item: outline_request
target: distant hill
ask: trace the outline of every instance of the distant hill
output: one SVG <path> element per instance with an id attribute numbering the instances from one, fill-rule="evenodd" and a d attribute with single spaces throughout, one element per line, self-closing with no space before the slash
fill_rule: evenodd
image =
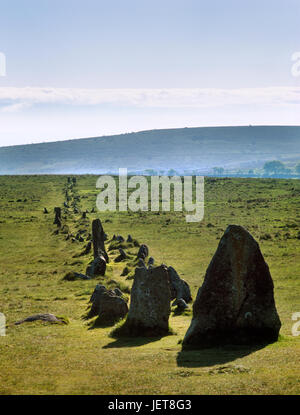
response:
<path id="1" fill-rule="evenodd" d="M 6 147 L 0 147 L 0 174 L 97 174 L 117 172 L 119 167 L 127 167 L 129 172 L 144 172 L 148 169 L 153 169 L 162 173 L 174 169 L 178 174 L 196 172 L 205 174 L 211 172 L 214 167 L 222 167 L 228 170 L 249 169 L 261 168 L 265 161 L 271 160 L 290 161 L 300 161 L 300 126 L 250 126 L 248 127 L 214 127 L 153 130 L 119 135 L 36 144 Z"/>

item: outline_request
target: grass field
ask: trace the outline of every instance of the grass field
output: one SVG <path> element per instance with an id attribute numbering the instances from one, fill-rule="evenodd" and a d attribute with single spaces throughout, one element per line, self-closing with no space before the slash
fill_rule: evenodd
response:
<path id="1" fill-rule="evenodd" d="M 276 305 L 282 324 L 280 341 L 263 348 L 229 347 L 197 351 L 182 351 L 180 343 L 190 323 L 191 310 L 182 315 L 171 314 L 170 325 L 175 334 L 160 338 L 115 339 L 109 336 L 112 327 L 92 328 L 91 322 L 83 319 L 91 293 L 99 280 L 109 287 L 119 286 L 129 298 L 132 280 L 120 276 L 125 264 L 110 262 L 106 276 L 87 281 L 64 281 L 64 276 L 71 271 L 84 272 L 92 255 L 79 256 L 85 244 L 66 240 L 66 234 L 55 234 L 53 207 L 64 205 L 67 176 L 0 176 L 0 312 L 5 314 L 7 321 L 6 336 L 0 337 L 0 394 L 300 394 L 300 337 L 292 336 L 292 314 L 300 311 L 300 180 L 250 179 L 205 179 L 205 217 L 201 223 L 185 223 L 185 213 L 178 212 L 110 213 L 88 213 L 86 221 L 70 211 L 65 222 L 73 234 L 80 229 L 90 230 L 91 220 L 99 216 L 110 239 L 113 234 L 131 235 L 140 242 L 148 245 L 157 265 L 164 263 L 175 268 L 190 285 L 194 299 L 203 279 L 206 269 L 228 224 L 243 225 L 258 241 L 274 281 Z M 94 208 L 97 194 L 96 176 L 78 176 L 75 191 L 80 200 L 78 207 L 82 210 Z M 16 321 L 33 314 L 47 312 L 67 317 L 69 325 L 60 325 L 38 322 L 13 325 Z M 43 214 L 44 206 L 50 211 L 48 215 Z"/>

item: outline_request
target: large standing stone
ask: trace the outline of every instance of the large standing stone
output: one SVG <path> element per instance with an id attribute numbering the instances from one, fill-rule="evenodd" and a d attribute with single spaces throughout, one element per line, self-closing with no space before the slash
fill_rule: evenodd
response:
<path id="1" fill-rule="evenodd" d="M 108 264 L 109 260 L 109 259 L 105 249 L 104 240 L 105 240 L 105 236 L 104 232 L 100 219 L 94 219 L 92 223 L 92 236 L 93 244 L 94 256 L 95 260 L 98 256 L 103 256 Z"/>
<path id="2" fill-rule="evenodd" d="M 156 336 L 168 334 L 169 328 L 168 322 L 170 313 L 170 302 L 171 298 L 168 271 L 167 267 L 161 266 L 149 269 L 143 268 L 136 268 L 135 272 L 134 281 L 131 292 L 131 300 L 130 307 L 127 319 L 122 328 L 123 335 L 142 336 Z"/>
<path id="3" fill-rule="evenodd" d="M 169 267 L 168 269 L 170 278 L 172 299 L 176 298 L 177 300 L 182 299 L 187 303 L 191 302 L 192 300 L 190 289 L 189 285 L 188 284 L 185 280 L 181 279 L 176 271 L 173 267 Z"/>
<path id="4" fill-rule="evenodd" d="M 189 345 L 200 348 L 211 347 L 227 344 L 260 344 L 277 340 L 281 324 L 275 305 L 273 290 L 273 283 L 268 266 L 264 260 L 258 244 L 248 232 L 240 226 L 229 225 L 223 236 L 207 270 L 203 285 L 199 290 L 193 308 L 193 319 L 183 341 L 183 346 Z"/>

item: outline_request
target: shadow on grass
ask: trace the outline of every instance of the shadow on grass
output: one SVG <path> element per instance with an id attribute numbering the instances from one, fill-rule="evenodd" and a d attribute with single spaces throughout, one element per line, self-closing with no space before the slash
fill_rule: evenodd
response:
<path id="1" fill-rule="evenodd" d="M 140 346 L 157 341 L 159 341 L 163 336 L 159 337 L 126 337 L 115 339 L 110 343 L 104 346 L 103 345 L 103 349 L 117 348 L 128 347 L 136 347 Z"/>
<path id="2" fill-rule="evenodd" d="M 97 318 L 92 320 L 88 323 L 89 327 L 88 330 L 91 330 L 100 328 L 104 328 L 113 327 L 119 320 L 120 319 L 115 320 L 117 319 L 110 320 L 112 319 L 105 319 L 99 316 Z"/>
<path id="3" fill-rule="evenodd" d="M 216 348 L 193 350 L 183 350 L 178 353 L 177 358 L 177 365 L 180 367 L 187 367 L 191 368 L 196 367 L 207 367 L 216 365 L 220 364 L 224 364 L 246 356 L 259 350 L 268 345 L 266 344 L 259 344 L 261 345 L 245 346 L 240 346 L 230 345 Z"/>

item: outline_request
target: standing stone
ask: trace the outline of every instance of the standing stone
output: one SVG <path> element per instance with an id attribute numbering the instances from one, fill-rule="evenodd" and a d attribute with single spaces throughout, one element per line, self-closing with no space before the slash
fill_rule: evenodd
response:
<path id="1" fill-rule="evenodd" d="M 147 269 L 146 265 L 143 259 L 141 258 L 139 258 L 137 265 L 137 267 L 141 267 Z"/>
<path id="2" fill-rule="evenodd" d="M 204 282 L 198 293 L 193 308 L 193 319 L 183 341 L 183 346 L 192 346 L 198 348 L 221 346 L 227 344 L 240 344 L 247 345 L 277 341 L 281 324 L 275 305 L 273 290 L 273 283 L 268 266 L 264 260 L 258 244 L 250 234 L 242 226 L 229 225 L 223 236 L 206 272 Z"/>
<path id="3" fill-rule="evenodd" d="M 54 224 L 56 224 L 59 228 L 61 225 L 61 208 L 59 207 L 55 207 L 54 209 L 55 215 Z"/>
<path id="4" fill-rule="evenodd" d="M 97 285 L 91 297 L 90 301 L 92 304 L 90 310 L 88 314 L 88 318 L 98 315 L 103 323 L 106 322 L 114 322 L 120 319 L 125 317 L 128 312 L 128 307 L 126 302 L 122 297 L 122 292 L 116 288 L 114 291 L 110 290 L 107 290 L 105 286 L 98 284 Z"/>
<path id="5" fill-rule="evenodd" d="M 127 241 L 125 241 L 129 243 L 133 242 L 133 239 L 131 235 L 129 234 L 127 238 Z"/>
<path id="6" fill-rule="evenodd" d="M 40 314 L 32 315 L 22 320 L 15 322 L 15 325 L 19 325 L 25 322 L 33 322 L 39 320 L 48 322 L 53 323 L 59 323 L 68 324 L 67 320 L 61 317 L 58 317 L 52 314 L 48 313 L 43 313 L 45 314 Z"/>
<path id="7" fill-rule="evenodd" d="M 139 249 L 137 256 L 139 258 L 145 259 L 149 254 L 149 250 L 147 246 L 148 245 L 142 244 Z"/>
<path id="8" fill-rule="evenodd" d="M 105 286 L 103 285 L 97 284 L 91 297 L 89 301 L 91 304 L 92 302 L 91 308 L 88 314 L 88 317 L 92 317 L 98 315 L 99 315 L 100 305 L 101 297 L 103 293 L 107 291 Z"/>
<path id="9" fill-rule="evenodd" d="M 182 298 L 186 303 L 188 303 L 192 301 L 192 299 L 189 285 L 188 284 L 185 280 L 181 279 L 176 271 L 173 267 L 169 267 L 168 269 L 170 278 L 172 299 L 176 298 L 178 300 Z"/>
<path id="10" fill-rule="evenodd" d="M 102 226 L 100 219 L 94 219 L 92 223 L 92 238 L 93 244 L 94 256 L 95 260 L 98 256 L 103 256 L 108 264 L 109 260 L 109 259 L 105 249 L 104 240 L 105 240 L 103 227 Z"/>
<path id="11" fill-rule="evenodd" d="M 86 274 L 90 277 L 92 277 L 92 278 L 99 275 L 103 276 L 105 275 L 106 267 L 106 260 L 103 255 L 99 255 L 99 256 L 89 263 L 86 270 Z"/>
<path id="12" fill-rule="evenodd" d="M 124 335 L 135 336 L 158 336 L 168 334 L 169 330 L 168 322 L 170 313 L 170 301 L 171 299 L 169 277 L 167 267 L 161 266 L 151 269 L 141 268 L 136 268 L 135 272 L 134 281 L 131 292 L 131 300 L 130 307 L 127 319 L 122 328 Z"/>
<path id="13" fill-rule="evenodd" d="M 127 255 L 123 249 L 121 248 L 119 248 L 119 256 L 115 258 L 115 262 L 120 262 L 126 259 L 127 259 Z"/>

